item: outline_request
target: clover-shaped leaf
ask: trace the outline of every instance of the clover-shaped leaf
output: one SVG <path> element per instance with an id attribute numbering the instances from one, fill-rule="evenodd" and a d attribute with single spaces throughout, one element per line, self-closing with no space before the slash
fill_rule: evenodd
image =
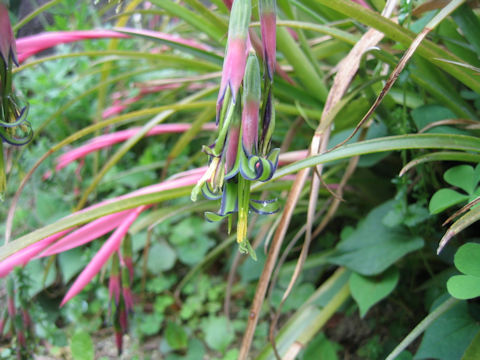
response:
<path id="1" fill-rule="evenodd" d="M 430 201 L 429 206 L 429 210 L 431 214 L 437 214 L 455 205 L 463 202 L 469 199 L 468 195 L 461 194 L 454 190 L 447 188 L 443 188 L 434 193 Z"/>
<path id="2" fill-rule="evenodd" d="M 432 197 L 429 204 L 429 210 L 431 214 L 437 214 L 453 206 L 467 201 L 471 201 L 480 194 L 480 189 L 478 185 L 480 179 L 480 164 L 474 168 L 469 165 L 460 165 L 451 168 L 444 173 L 444 180 L 451 185 L 463 190 L 465 192 L 461 192 L 448 188 L 444 188 L 437 191 Z"/>
<path id="3" fill-rule="evenodd" d="M 472 243 L 467 243 L 460 248 L 455 255 L 454 262 L 458 270 L 464 274 L 462 275 L 455 275 L 448 280 L 447 285 L 448 292 L 454 297 L 460 299 L 471 299 L 480 296 L 480 244 Z"/>
<path id="4" fill-rule="evenodd" d="M 468 194 L 473 193 L 477 183 L 478 179 L 475 178 L 474 173 L 475 171 L 472 166 L 466 165 L 460 165 L 451 168 L 444 173 L 444 180 L 450 184 L 459 188 L 463 190 Z"/>

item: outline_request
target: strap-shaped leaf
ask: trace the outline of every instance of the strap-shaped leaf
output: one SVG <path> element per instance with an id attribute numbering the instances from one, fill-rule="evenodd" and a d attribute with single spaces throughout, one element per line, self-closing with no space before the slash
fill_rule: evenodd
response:
<path id="1" fill-rule="evenodd" d="M 270 215 L 277 212 L 279 209 L 279 204 L 276 198 L 272 200 L 251 200 L 250 203 L 250 209 L 255 212 L 261 215 Z"/>

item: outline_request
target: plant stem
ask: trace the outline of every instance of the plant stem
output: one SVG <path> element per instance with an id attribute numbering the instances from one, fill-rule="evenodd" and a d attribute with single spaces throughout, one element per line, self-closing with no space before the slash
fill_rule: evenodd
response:
<path id="1" fill-rule="evenodd" d="M 4 156 L 3 143 L 0 139 L 0 201 L 3 201 L 4 197 L 4 194 L 6 190 L 6 178 L 5 169 Z"/>
<path id="2" fill-rule="evenodd" d="M 21 20 L 14 26 L 13 25 L 13 30 L 14 34 L 16 32 L 22 27 L 43 12 L 47 10 L 51 7 L 61 2 L 63 0 L 51 0 L 29 14 Z"/>
<path id="3" fill-rule="evenodd" d="M 433 322 L 459 302 L 459 300 L 451 297 L 444 302 L 422 320 L 404 339 L 388 356 L 385 360 L 393 360 L 407 347 L 419 336 L 430 326 Z"/>

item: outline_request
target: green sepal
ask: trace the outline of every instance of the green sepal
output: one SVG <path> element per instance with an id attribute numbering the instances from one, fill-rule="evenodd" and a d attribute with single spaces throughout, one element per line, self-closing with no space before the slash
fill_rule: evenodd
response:
<path id="1" fill-rule="evenodd" d="M 255 250 L 254 250 L 249 241 L 245 239 L 243 242 L 239 243 L 239 249 L 240 253 L 244 254 L 248 254 L 254 261 L 257 261 L 257 258 Z"/>

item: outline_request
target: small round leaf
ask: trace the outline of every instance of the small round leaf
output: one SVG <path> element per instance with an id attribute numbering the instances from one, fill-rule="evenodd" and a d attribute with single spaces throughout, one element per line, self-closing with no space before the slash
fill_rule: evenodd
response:
<path id="1" fill-rule="evenodd" d="M 460 247 L 456 253 L 454 258 L 454 262 L 458 270 L 465 274 L 480 277 L 480 244 L 474 243 L 467 243 Z"/>
<path id="2" fill-rule="evenodd" d="M 455 298 L 464 300 L 467 299 L 471 299 L 480 296 L 480 277 L 473 276 L 469 275 L 457 275 L 451 277 L 447 282 L 447 289 L 450 294 Z"/>

